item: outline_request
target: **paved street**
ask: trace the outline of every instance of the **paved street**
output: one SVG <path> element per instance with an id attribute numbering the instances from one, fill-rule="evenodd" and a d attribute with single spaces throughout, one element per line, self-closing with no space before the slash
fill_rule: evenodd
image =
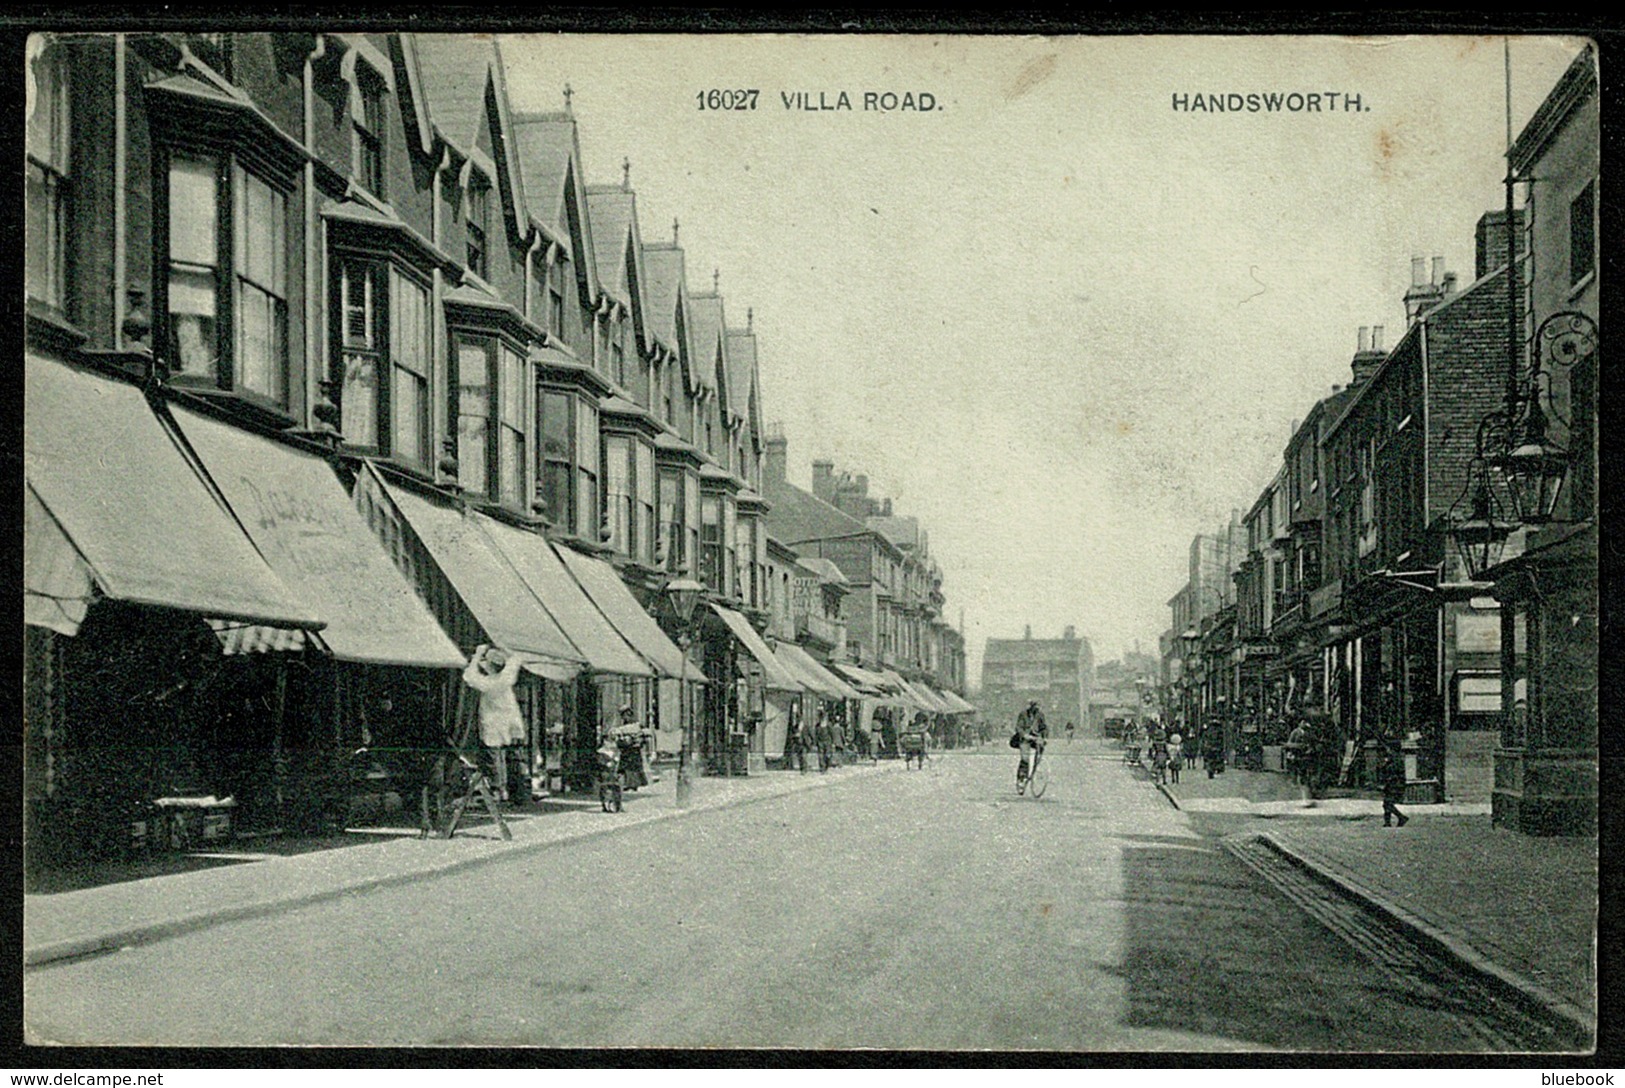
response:
<path id="1" fill-rule="evenodd" d="M 1475 1045 L 1435 1012 L 1409 1001 L 1363 959 L 1222 850 L 1097 743 L 1052 744 L 1053 786 L 1041 802 L 1013 796 L 1013 752 L 946 753 L 941 772 L 856 776 L 841 785 L 684 817 L 495 861 L 455 875 L 384 888 L 87 959 L 40 967 L 25 975 L 26 1025 L 35 1041 L 149 1044 L 356 1044 L 890 1048 L 1457 1050 Z"/>

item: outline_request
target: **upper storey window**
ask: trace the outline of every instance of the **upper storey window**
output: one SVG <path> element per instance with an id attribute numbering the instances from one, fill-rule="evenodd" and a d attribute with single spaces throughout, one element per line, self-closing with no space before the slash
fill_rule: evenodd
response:
<path id="1" fill-rule="evenodd" d="M 30 63 L 31 89 L 26 135 L 26 216 L 25 283 L 27 295 L 59 311 L 67 310 L 67 239 L 70 229 L 70 71 L 63 46 L 47 42 Z"/>

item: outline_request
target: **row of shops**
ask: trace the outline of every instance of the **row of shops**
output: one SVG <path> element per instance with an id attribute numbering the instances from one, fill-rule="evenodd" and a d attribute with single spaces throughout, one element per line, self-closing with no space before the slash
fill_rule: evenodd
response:
<path id="1" fill-rule="evenodd" d="M 679 617 L 657 573 L 614 567 L 606 556 L 550 540 L 531 526 L 316 441 L 249 431 L 216 417 L 205 402 L 170 398 L 69 360 L 30 354 L 26 361 L 25 614 L 25 754 L 27 842 L 36 859 L 73 859 L 159 846 L 168 813 L 199 812 L 205 838 L 315 830 L 346 823 L 359 793 L 390 793 L 403 809 L 432 822 L 431 801 L 445 797 L 448 756 L 477 737 L 462 672 L 477 645 L 500 646 L 523 660 L 517 692 L 527 732 L 510 750 L 502 793 L 515 800 L 593 788 L 595 747 L 631 713 L 654 755 L 687 753 L 706 774 L 744 774 L 782 758 L 787 735 L 819 714 L 845 731 L 874 730 L 892 751 L 905 723 L 929 722 L 942 737 L 970 705 L 888 674 L 824 664 L 793 643 L 772 647 L 726 599 Z"/>

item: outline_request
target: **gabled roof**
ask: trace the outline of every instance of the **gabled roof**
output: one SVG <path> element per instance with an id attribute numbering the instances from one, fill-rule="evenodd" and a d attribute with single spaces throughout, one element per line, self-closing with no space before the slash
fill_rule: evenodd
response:
<path id="1" fill-rule="evenodd" d="M 721 387 L 719 380 L 718 354 L 720 349 L 726 359 L 723 336 L 724 323 L 721 297 L 714 294 L 697 295 L 690 293 L 688 297 L 689 329 L 694 351 L 697 382 L 702 388 L 717 392 L 726 399 L 726 389 Z"/>
<path id="2" fill-rule="evenodd" d="M 754 433 L 760 434 L 760 428 L 755 416 L 757 377 L 756 339 L 753 332 L 746 330 L 726 330 L 727 348 L 729 403 L 730 412 L 735 419 L 750 418 Z"/>
<path id="3" fill-rule="evenodd" d="M 466 156 L 474 147 L 491 68 L 496 58 L 494 42 L 489 36 L 469 34 L 418 34 L 416 38 L 416 49 L 428 117 L 433 130 L 455 149 Z"/>
<path id="4" fill-rule="evenodd" d="M 629 284 L 632 278 L 626 270 L 627 236 L 633 218 L 633 193 L 618 187 L 602 186 L 586 186 L 585 192 L 589 224 L 592 232 L 595 263 L 601 289 L 623 303 L 631 304 Z"/>
<path id="5" fill-rule="evenodd" d="M 766 518 L 770 533 L 792 548 L 810 540 L 861 536 L 869 533 L 865 525 L 807 491 L 786 482 L 766 480 L 764 490 L 772 506 Z"/>
<path id="6" fill-rule="evenodd" d="M 419 151 L 426 156 L 433 153 L 433 134 L 428 113 L 428 103 L 425 96 L 423 72 L 417 46 L 417 35 L 413 33 L 401 33 L 390 37 L 398 44 L 399 55 L 396 60 L 405 76 L 407 95 L 402 104 L 403 111 L 408 111 L 407 121 L 410 128 L 416 134 Z"/>
<path id="7" fill-rule="evenodd" d="M 531 199 L 531 213 L 549 236 L 565 242 L 581 274 L 585 275 L 590 297 L 601 290 L 585 189 L 581 179 L 579 136 L 574 117 L 566 112 L 515 115 L 512 120 L 515 147 L 527 181 L 526 189 Z M 573 206 L 579 218 L 579 231 L 572 230 L 569 210 Z"/>
<path id="8" fill-rule="evenodd" d="M 502 193 L 507 217 L 514 236 L 524 237 L 529 216 L 523 173 L 515 144 L 504 68 L 499 47 L 490 36 L 467 34 L 426 34 L 417 36 L 416 59 L 428 122 L 436 134 L 465 158 L 475 157 L 482 120 L 490 121 L 494 162 L 499 176 L 492 179 Z"/>
<path id="9" fill-rule="evenodd" d="M 684 297 L 685 259 L 683 249 L 672 243 L 647 243 L 643 246 L 642 259 L 645 276 L 644 287 L 648 308 L 649 324 L 654 336 L 687 359 L 686 346 L 679 343 L 675 321 L 675 316 Z"/>

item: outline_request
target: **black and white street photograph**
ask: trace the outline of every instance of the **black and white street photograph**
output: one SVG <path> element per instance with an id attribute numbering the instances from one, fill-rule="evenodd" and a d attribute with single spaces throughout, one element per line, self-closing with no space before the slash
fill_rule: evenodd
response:
<path id="1" fill-rule="evenodd" d="M 21 1062 L 147 1050 L 317 1048 L 361 1069 L 369 1049 L 462 1055 L 502 1048 L 524 1069 L 557 1050 L 790 1062 L 959 1059 L 1167 1065 L 1578 1062 L 1599 1053 L 1599 662 L 1600 46 L 1557 32 L 1250 35 L 599 31 L 331 25 L 219 30 L 188 19 L 16 35 L 25 89 L 21 906 Z"/>

